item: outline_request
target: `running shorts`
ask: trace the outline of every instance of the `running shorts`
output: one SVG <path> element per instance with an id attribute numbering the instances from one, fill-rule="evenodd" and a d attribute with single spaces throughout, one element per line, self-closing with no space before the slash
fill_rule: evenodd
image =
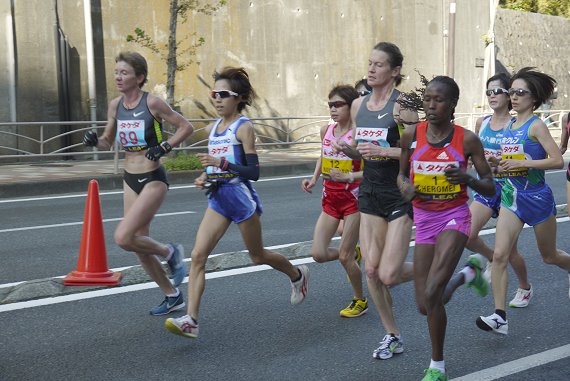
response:
<path id="1" fill-rule="evenodd" d="M 398 188 L 396 187 L 393 188 L 381 187 L 377 185 L 372 185 L 364 179 L 359 186 L 358 206 L 361 213 L 369 214 L 381 217 L 390 222 L 406 214 L 413 219 L 413 209 L 411 203 L 404 201 Z"/>
<path id="2" fill-rule="evenodd" d="M 556 206 L 553 194 L 549 186 L 546 184 L 541 188 L 537 190 L 527 191 L 515 189 L 509 183 L 505 183 L 501 193 L 501 207 L 505 207 L 515 213 L 520 220 L 530 226 L 534 226 L 544 222 L 553 215 L 556 215 Z"/>
<path id="3" fill-rule="evenodd" d="M 494 196 L 490 197 L 483 196 L 476 192 L 473 192 L 473 201 L 478 202 L 488 208 L 492 210 L 492 218 L 497 218 L 498 216 L 501 204 L 501 192 L 503 183 L 495 182 L 496 192 Z"/>
<path id="4" fill-rule="evenodd" d="M 445 230 L 455 230 L 464 234 L 469 237 L 471 226 L 471 215 L 468 204 L 466 203 L 450 209 L 437 211 L 432 211 L 414 207 L 414 220 L 416 228 L 415 239 L 415 244 L 422 244 L 435 245 L 438 235 Z"/>
<path id="5" fill-rule="evenodd" d="M 257 193 L 249 182 L 240 182 L 233 183 L 224 183 L 217 186 L 215 190 L 208 195 L 208 207 L 212 209 L 221 215 L 235 223 L 238 224 L 250 218 L 255 213 L 262 214 L 262 205 Z"/>
<path id="6" fill-rule="evenodd" d="M 123 180 L 136 194 L 140 194 L 143 189 L 145 185 L 153 181 L 160 181 L 164 183 L 168 186 L 167 176 L 166 171 L 162 165 L 160 167 L 150 172 L 136 174 L 132 174 L 124 170 Z"/>
<path id="7" fill-rule="evenodd" d="M 349 215 L 359 212 L 358 205 L 358 187 L 351 190 L 330 190 L 323 187 L 322 198 L 322 208 L 323 212 L 332 217 L 340 220 Z"/>

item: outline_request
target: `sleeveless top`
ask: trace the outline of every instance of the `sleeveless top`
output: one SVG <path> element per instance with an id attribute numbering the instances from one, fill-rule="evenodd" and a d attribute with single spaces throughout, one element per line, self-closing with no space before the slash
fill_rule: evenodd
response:
<path id="1" fill-rule="evenodd" d="M 539 160 L 547 158 L 546 152 L 540 143 L 533 140 L 529 135 L 531 124 L 539 117 L 533 116 L 520 127 L 512 130 L 512 125 L 516 119 L 511 120 L 508 126 L 505 130 L 501 141 L 502 159 L 529 160 Z M 503 172 L 507 182 L 514 188 L 518 190 L 534 190 L 542 188 L 545 183 L 545 171 L 541 169 L 529 168 L 518 168 L 514 170 Z"/>
<path id="2" fill-rule="evenodd" d="M 426 136 L 428 122 L 420 122 L 416 128 L 416 146 L 410 158 L 410 179 L 412 184 L 418 188 L 418 193 L 412 201 L 414 206 L 425 210 L 437 211 L 450 209 L 466 203 L 468 199 L 467 188 L 466 184 L 451 184 L 447 181 L 444 170 L 450 166 L 454 166 L 466 170 L 467 164 L 463 146 L 464 134 L 464 128 L 455 124 L 451 133 L 451 142 L 444 144 L 440 147 L 429 143 Z"/>
<path id="3" fill-rule="evenodd" d="M 208 153 L 212 156 L 218 158 L 224 158 L 230 163 L 242 165 L 246 165 L 245 155 L 241 141 L 238 140 L 236 135 L 239 128 L 242 124 L 250 120 L 242 115 L 238 119 L 233 122 L 221 133 L 217 133 L 216 130 L 222 119 L 218 119 L 211 128 L 208 140 Z M 240 178 L 239 176 L 223 170 L 215 166 L 207 166 L 206 171 L 208 181 L 229 182 L 233 183 L 246 180 Z"/>
<path id="4" fill-rule="evenodd" d="M 570 135 L 570 113 L 569 111 L 567 118 L 567 126 L 566 126 L 569 137 Z M 569 162 L 567 169 L 568 176 L 570 176 L 570 164 Z"/>
<path id="5" fill-rule="evenodd" d="M 162 123 L 155 119 L 148 107 L 147 102 L 148 92 L 144 92 L 141 98 L 135 109 L 126 109 L 123 104 L 123 97 L 119 100 L 116 113 L 116 138 L 120 143 L 125 151 L 136 152 L 158 145 L 163 141 L 164 137 Z"/>
<path id="6" fill-rule="evenodd" d="M 385 147 L 398 147 L 400 136 L 400 131 L 396 122 L 393 117 L 393 112 L 396 101 L 400 95 L 400 91 L 394 89 L 384 108 L 378 111 L 370 111 L 366 105 L 372 94 L 370 94 L 364 97 L 355 118 L 356 124 L 355 139 L 359 142 L 368 142 Z M 378 185 L 397 189 L 397 183 L 396 181 L 399 170 L 399 160 L 383 157 L 379 158 L 364 158 L 364 168 L 363 177 L 365 181 L 374 185 Z"/>
<path id="7" fill-rule="evenodd" d="M 321 171 L 323 178 L 323 185 L 326 189 L 333 190 L 351 190 L 357 188 L 361 182 L 357 181 L 350 183 L 337 182 L 330 179 L 330 169 L 332 168 L 337 169 L 344 173 L 357 172 L 361 170 L 361 160 L 353 160 L 342 152 L 335 153 L 331 147 L 331 141 L 344 141 L 349 145 L 351 145 L 353 140 L 353 134 L 352 129 L 350 129 L 340 137 L 334 137 L 334 131 L 337 127 L 337 123 L 332 123 L 327 126 L 322 143 L 322 158 Z"/>
<path id="8" fill-rule="evenodd" d="M 488 115 L 483 118 L 481 126 L 479 133 L 479 137 L 482 143 L 484 150 L 485 157 L 491 156 L 498 160 L 500 160 L 502 156 L 501 145 L 501 141 L 504 133 L 504 129 L 496 131 L 491 128 L 490 121 L 492 116 Z M 504 182 L 504 173 L 498 173 L 494 175 L 495 182 Z"/>

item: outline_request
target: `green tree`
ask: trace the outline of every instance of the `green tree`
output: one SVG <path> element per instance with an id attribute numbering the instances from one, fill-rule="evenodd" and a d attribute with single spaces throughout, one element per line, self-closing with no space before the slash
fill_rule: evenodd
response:
<path id="1" fill-rule="evenodd" d="M 126 40 L 140 45 L 159 55 L 162 60 L 166 62 L 167 66 L 166 76 L 167 76 L 166 90 L 167 94 L 167 101 L 171 106 L 175 107 L 175 86 L 176 72 L 185 70 L 190 65 L 194 63 L 200 64 L 194 60 L 198 48 L 205 44 L 205 39 L 194 32 L 181 39 L 177 39 L 177 27 L 179 22 L 186 23 L 191 12 L 200 13 L 207 15 L 211 15 L 227 4 L 227 0 L 218 0 L 213 4 L 203 3 L 199 0 L 170 0 L 169 38 L 167 44 L 158 44 L 142 29 L 138 27 L 134 29 L 134 34 L 128 34 Z"/>
<path id="2" fill-rule="evenodd" d="M 538 13 L 559 16 L 570 17 L 570 0 L 499 0 L 499 6 L 503 8 Z"/>

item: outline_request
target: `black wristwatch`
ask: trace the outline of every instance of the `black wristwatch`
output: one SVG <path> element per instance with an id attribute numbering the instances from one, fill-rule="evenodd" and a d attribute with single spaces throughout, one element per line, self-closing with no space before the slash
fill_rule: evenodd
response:
<path id="1" fill-rule="evenodd" d="M 160 145 L 166 153 L 168 153 L 172 151 L 172 146 L 166 141 L 165 141 L 160 144 Z"/>

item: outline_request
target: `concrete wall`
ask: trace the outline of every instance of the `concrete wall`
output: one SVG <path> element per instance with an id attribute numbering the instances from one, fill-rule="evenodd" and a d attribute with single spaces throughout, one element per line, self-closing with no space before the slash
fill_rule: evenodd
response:
<path id="1" fill-rule="evenodd" d="M 400 88 L 407 91 L 419 86 L 418 70 L 428 78 L 445 73 L 449 0 L 242 0 L 230 2 L 213 16 L 191 14 L 187 23 L 179 25 L 178 36 L 185 37 L 203 36 L 207 41 L 195 58 L 200 62 L 177 74 L 176 95 L 184 115 L 190 118 L 215 116 L 208 95 L 213 71 L 227 65 L 242 66 L 248 70 L 260 98 L 249 112 L 250 116 L 294 116 L 327 115 L 326 96 L 333 85 L 340 82 L 352 84 L 366 74 L 368 57 L 373 46 L 380 41 L 391 41 L 399 45 L 405 57 L 403 73 L 409 75 Z M 72 83 L 72 119 L 85 120 L 89 117 L 83 6 L 83 0 L 61 0 L 57 1 L 17 0 L 15 4 L 17 21 L 19 113 L 18 120 L 60 120 L 55 53 L 54 28 L 57 19 L 66 36 L 75 61 L 70 71 Z M 168 36 L 168 0 L 143 1 L 137 0 L 92 0 L 97 80 L 97 94 L 98 120 L 106 119 L 106 102 L 118 95 L 113 83 L 114 56 L 121 50 L 137 50 L 147 57 L 150 66 L 149 81 L 145 88 L 158 94 L 165 93 L 166 66 L 159 56 L 125 39 L 138 26 L 160 43 L 166 44 Z M 484 44 L 481 38 L 488 28 L 488 1 L 459 0 L 457 6 L 455 76 L 462 92 L 457 112 L 470 112 L 480 101 L 483 69 L 474 65 L 484 54 Z M 0 104 L 5 103 L 5 91 L 0 91 Z M 6 86 L 0 76 L 2 89 Z M 0 15 L 6 14 L 3 6 Z"/>
<path id="2" fill-rule="evenodd" d="M 570 75 L 568 54 L 568 36 L 570 36 L 570 20 L 564 18 L 502 9 L 497 12 L 496 25 L 496 58 L 499 66 L 505 68 L 508 72 L 512 73 L 526 66 L 533 66 L 557 79 L 558 97 L 553 101 L 552 108 L 557 110 L 570 108 Z"/>

